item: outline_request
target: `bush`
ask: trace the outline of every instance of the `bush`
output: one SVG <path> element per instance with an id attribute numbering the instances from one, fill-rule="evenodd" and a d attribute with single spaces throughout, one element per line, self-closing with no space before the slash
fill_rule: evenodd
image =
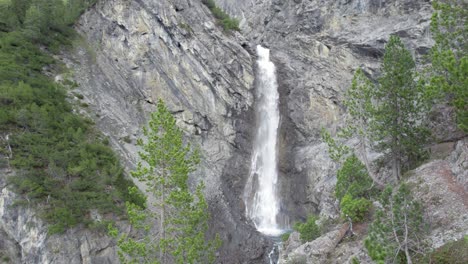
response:
<path id="1" fill-rule="evenodd" d="M 233 30 L 240 31 L 239 25 L 239 21 L 235 18 L 232 18 L 225 12 L 220 8 L 216 6 L 215 2 L 212 0 L 202 0 L 202 3 L 209 8 L 213 15 L 221 25 L 222 26 L 224 30 L 228 31 Z"/>
<path id="2" fill-rule="evenodd" d="M 427 263 L 442 264 L 459 264 L 468 263 L 468 234 L 464 238 L 457 241 L 453 241 L 446 244 L 430 253 L 426 260 L 421 262 Z"/>
<path id="3" fill-rule="evenodd" d="M 360 264 L 360 262 L 358 258 L 357 257 L 353 257 L 351 260 L 351 264 Z"/>
<path id="4" fill-rule="evenodd" d="M 223 19 L 221 22 L 222 25 L 224 30 L 231 30 L 240 31 L 239 25 L 239 21 L 238 20 L 234 18 L 228 18 L 230 17 Z"/>
<path id="5" fill-rule="evenodd" d="M 354 200 L 350 194 L 346 194 L 343 198 L 340 203 L 342 214 L 345 219 L 348 217 L 354 222 L 359 222 L 363 221 L 366 215 L 371 207 L 372 203 L 368 200 L 364 198 L 355 199 Z"/>
<path id="6" fill-rule="evenodd" d="M 281 235 L 281 239 L 284 243 L 285 242 L 289 239 L 291 233 L 287 232 L 289 233 L 285 233 Z"/>
<path id="7" fill-rule="evenodd" d="M 338 170 L 337 175 L 337 182 L 335 192 L 336 196 L 339 201 L 347 194 L 349 194 L 355 198 L 369 198 L 374 191 L 372 187 L 373 182 L 368 173 L 366 168 L 362 162 L 354 155 L 350 155 L 345 161 L 342 167 Z"/>
<path id="8" fill-rule="evenodd" d="M 368 230 L 368 234 L 364 242 L 365 247 L 371 259 L 380 264 L 387 263 L 407 263 L 405 249 L 411 258 L 415 260 L 419 256 L 425 253 L 429 245 L 429 241 L 425 239 L 429 229 L 428 223 L 425 219 L 424 214 L 424 209 L 421 203 L 413 198 L 411 190 L 408 185 L 403 183 L 395 190 L 389 186 L 382 191 L 380 199 L 381 208 L 375 212 L 374 219 Z M 422 263 L 417 260 L 412 263 Z"/>
<path id="9" fill-rule="evenodd" d="M 304 242 L 312 241 L 320 236 L 320 229 L 318 225 L 316 224 L 317 218 L 316 216 L 310 215 L 305 223 L 297 223 L 294 225 L 294 229 L 300 233 L 300 237 L 303 243 Z"/>

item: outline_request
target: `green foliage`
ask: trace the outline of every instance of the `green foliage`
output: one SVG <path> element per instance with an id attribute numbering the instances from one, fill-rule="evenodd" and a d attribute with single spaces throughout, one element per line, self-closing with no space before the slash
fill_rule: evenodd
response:
<path id="1" fill-rule="evenodd" d="M 341 200 L 340 205 L 341 210 L 343 215 L 345 219 L 348 217 L 354 222 L 359 222 L 363 221 L 366 215 L 371 207 L 372 203 L 368 199 L 362 198 L 357 199 L 353 198 L 350 194 L 346 194 Z"/>
<path id="2" fill-rule="evenodd" d="M 328 148 L 329 155 L 332 160 L 336 162 L 341 163 L 344 157 L 345 158 L 350 152 L 350 148 L 347 146 L 343 144 L 338 143 L 325 128 L 322 128 L 321 133 L 321 137 L 323 141 L 327 144 Z"/>
<path id="3" fill-rule="evenodd" d="M 318 220 L 316 216 L 310 215 L 305 223 L 297 223 L 294 225 L 294 229 L 300 233 L 300 237 L 302 241 L 303 242 L 312 241 L 320 236 L 320 229 L 316 222 Z"/>
<path id="4" fill-rule="evenodd" d="M 0 119 L 0 128 L 2 135 L 9 135 L 8 140 L 2 141 L 2 149 L 6 145 L 11 146 L 12 153 L 10 165 L 14 167 L 18 174 L 8 180 L 24 200 L 17 202 L 38 205 L 40 215 L 50 224 L 49 233 L 62 232 L 68 228 L 83 223 L 88 226 L 94 225 L 89 218 L 89 210 L 96 209 L 102 213 L 123 213 L 123 208 L 119 204 L 126 200 L 138 201 L 127 193 L 127 187 L 134 185 L 125 178 L 117 157 L 108 147 L 101 143 L 101 135 L 92 128 L 90 120 L 74 115 L 72 106 L 68 103 L 65 89 L 53 81 L 42 73 L 43 67 L 54 65 L 54 59 L 40 50 L 34 43 L 30 35 L 31 31 L 47 29 L 48 31 L 34 32 L 48 39 L 47 43 L 59 43 L 59 39 L 67 36 L 57 37 L 58 32 L 53 30 L 56 26 L 48 24 L 58 12 L 53 4 L 37 1 L 14 0 L 0 1 L 1 5 L 7 4 L 7 8 L 2 10 L 2 18 L 6 16 L 16 16 L 17 23 L 9 25 L 0 35 Z"/>
<path id="5" fill-rule="evenodd" d="M 369 232 L 364 244 L 371 258 L 378 263 L 395 263 L 405 262 L 409 258 L 413 258 L 425 252 L 426 241 L 423 240 L 424 236 L 427 232 L 427 225 L 424 220 L 424 212 L 421 204 L 412 198 L 410 190 L 407 185 L 401 184 L 398 190 L 394 191 L 389 186 L 383 191 L 380 200 L 383 208 L 376 213 L 376 217 L 369 230 Z"/>
<path id="6" fill-rule="evenodd" d="M 153 194 L 157 201 L 153 204 L 159 211 L 159 215 L 154 215 L 137 206 L 127 204 L 128 216 L 134 228 L 146 230 L 145 235 L 142 240 L 137 240 L 125 234 L 119 236 L 117 231 L 111 226 L 110 231 L 113 235 L 118 237 L 119 255 L 122 263 L 165 263 L 170 259 L 176 263 L 213 263 L 215 258 L 215 250 L 221 245 L 218 236 L 213 240 L 206 240 L 209 216 L 208 206 L 203 194 L 204 184 L 200 183 L 192 194 L 188 185 L 188 175 L 195 170 L 199 162 L 199 152 L 183 141 L 183 131 L 176 126 L 176 121 L 163 102 L 159 100 L 157 106 L 157 111 L 152 114 L 149 126 L 144 128 L 145 142 L 140 138 L 137 142 L 142 150 L 139 154 L 144 164 L 140 162 L 132 175 L 147 186 L 147 190 Z M 156 240 L 148 232 L 151 221 L 150 216 L 158 220 L 160 226 L 159 235 Z"/>
<path id="7" fill-rule="evenodd" d="M 422 90 L 415 81 L 417 77 L 415 69 L 415 64 L 411 54 L 404 46 L 400 39 L 393 35 L 386 46 L 382 68 L 382 75 L 373 91 L 373 101 L 376 102 L 371 113 L 372 115 L 371 125 L 373 138 L 378 144 L 378 150 L 387 151 L 393 165 L 394 176 L 400 180 L 402 164 L 405 162 L 413 165 L 415 161 L 423 157 L 425 152 L 423 148 L 428 138 L 428 130 L 423 123 L 427 109 L 426 101 L 423 95 Z"/>
<path id="8" fill-rule="evenodd" d="M 457 124 L 463 131 L 468 132 L 468 108 L 467 104 L 468 100 L 468 29 L 467 25 L 468 21 L 468 3 L 465 1 L 450 0 L 446 1 L 432 1 L 434 11 L 431 22 L 431 30 L 436 43 L 431 50 L 430 56 L 432 64 L 432 77 L 430 81 L 430 87 L 429 91 L 431 96 L 436 96 L 442 93 L 450 95 L 450 101 L 457 111 Z"/>
<path id="9" fill-rule="evenodd" d="M 96 0 L 69 0 L 65 1 L 61 0 L 2 0 L 0 3 L 0 8 L 2 12 L 0 15 L 0 31 L 8 32 L 15 31 L 22 31 L 29 40 L 46 45 L 49 49 L 56 50 L 62 44 L 70 44 L 70 38 L 74 33 L 73 29 L 70 27 L 84 10 L 96 2 Z"/>
<path id="10" fill-rule="evenodd" d="M 291 234 L 290 232 L 286 232 L 288 233 L 283 233 L 281 236 L 281 240 L 284 242 L 286 242 L 289 238 Z"/>
<path id="11" fill-rule="evenodd" d="M 337 171 L 337 183 L 335 189 L 335 194 L 340 203 L 342 214 L 345 219 L 350 218 L 354 222 L 361 222 L 370 209 L 372 204 L 369 199 L 375 192 L 372 180 L 369 176 L 367 170 L 357 157 L 353 154 L 346 159 L 342 167 Z"/>
<path id="12" fill-rule="evenodd" d="M 400 179 L 402 167 L 407 164 L 406 170 L 414 167 L 418 161 L 426 157 L 426 152 L 423 148 L 428 139 L 429 133 L 425 125 L 425 120 L 428 109 L 427 99 L 423 92 L 423 82 L 416 81 L 419 77 L 416 72 L 411 53 L 406 49 L 400 39 L 393 35 L 386 46 L 382 68 L 382 76 L 375 85 L 369 80 L 361 69 L 356 70 L 351 86 L 347 91 L 344 103 L 347 108 L 349 115 L 347 126 L 338 133 L 339 137 L 348 138 L 355 135 L 359 140 L 359 145 L 356 149 L 361 152 L 365 166 L 372 180 L 379 185 L 382 185 L 372 172 L 367 157 L 367 149 L 373 147 L 383 152 L 392 163 L 395 178 Z M 322 137 L 329 146 L 330 157 L 334 160 L 340 162 L 347 156 L 349 148 L 338 143 L 326 133 L 322 131 Z M 369 139 L 377 142 L 375 146 L 368 146 Z"/>
<path id="13" fill-rule="evenodd" d="M 353 257 L 351 260 L 351 264 L 360 264 L 360 262 L 357 257 Z"/>
<path id="14" fill-rule="evenodd" d="M 362 70 L 358 69 L 355 74 L 350 88 L 348 89 L 344 103 L 347 107 L 350 117 L 345 128 L 339 134 L 343 137 L 357 136 L 359 140 L 358 150 L 362 155 L 367 169 L 371 168 L 367 158 L 367 149 L 374 146 L 368 146 L 367 140 L 371 139 L 377 143 L 375 147 L 386 154 L 393 163 L 394 175 L 398 180 L 401 175 L 402 164 L 406 164 L 410 168 L 414 167 L 417 161 L 425 157 L 423 147 L 427 140 L 429 134 L 424 122 L 428 106 L 427 101 L 422 91 L 422 84 L 415 81 L 418 77 L 415 70 L 415 64 L 410 53 L 398 37 L 391 36 L 385 50 L 384 60 L 382 66 L 382 76 L 375 85 L 367 78 Z M 371 177 L 378 185 L 382 185 L 371 172 Z"/>
<path id="15" fill-rule="evenodd" d="M 2 12 L 0 12 L 0 32 L 3 31 L 9 31 L 17 27 L 20 22 L 18 20 L 18 16 L 15 11 L 14 8 L 15 10 L 13 3 L 9 0 L 1 0 L 0 3 L 0 10 L 2 10 Z"/>
<path id="16" fill-rule="evenodd" d="M 365 75 L 362 69 L 358 68 L 353 77 L 352 83 L 351 87 L 347 91 L 345 97 L 344 104 L 347 108 L 348 113 L 352 117 L 352 121 L 347 123 L 349 127 L 346 132 L 349 134 L 356 132 L 361 136 L 368 137 L 367 133 L 367 129 L 369 126 L 369 122 L 372 116 L 373 107 L 372 102 L 373 91 L 374 85 Z"/>
<path id="17" fill-rule="evenodd" d="M 136 240 L 131 237 L 127 234 L 121 234 L 117 228 L 111 223 L 108 224 L 108 232 L 110 236 L 116 238 L 119 248 L 118 255 L 121 263 L 160 263 L 152 259 L 158 249 L 156 245 L 152 241 L 152 237 L 149 235 L 144 236 L 142 239 Z M 129 193 L 138 196 L 139 200 L 144 201 L 143 206 L 140 206 L 131 202 L 126 202 L 126 210 L 129 221 L 132 227 L 145 233 L 149 232 L 152 226 L 151 219 L 154 215 L 146 209 L 146 196 L 140 193 L 136 187 L 129 188 Z"/>
<path id="18" fill-rule="evenodd" d="M 468 263 L 468 237 L 466 234 L 464 238 L 457 241 L 452 241 L 435 250 L 426 256 L 419 262 L 422 263 L 447 264 L 461 264 Z"/>
<path id="19" fill-rule="evenodd" d="M 359 160 L 355 155 L 350 155 L 345 161 L 342 167 L 338 170 L 337 175 L 337 182 L 335 192 L 337 199 L 340 200 L 347 194 L 348 194 L 355 198 L 370 198 L 374 191 L 372 180 L 369 176 L 367 170 L 363 164 Z"/>
<path id="20" fill-rule="evenodd" d="M 238 19 L 234 18 L 232 18 L 220 8 L 216 6 L 215 2 L 212 0 L 202 0 L 202 3 L 208 7 L 212 13 L 213 15 L 218 21 L 221 25 L 225 31 L 232 31 L 230 30 L 240 31 Z"/>

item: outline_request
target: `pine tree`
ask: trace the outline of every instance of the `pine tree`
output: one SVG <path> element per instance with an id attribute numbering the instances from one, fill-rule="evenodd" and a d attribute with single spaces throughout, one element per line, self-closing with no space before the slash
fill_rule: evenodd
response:
<path id="1" fill-rule="evenodd" d="M 193 194 L 189 191 L 188 180 L 188 175 L 195 170 L 199 162 L 199 152 L 183 141 L 183 132 L 176 126 L 176 121 L 163 102 L 159 100 L 157 107 L 157 111 L 152 114 L 148 129 L 144 127 L 145 142 L 141 138 L 136 142 L 143 149 L 139 154 L 143 162 L 139 162 L 137 169 L 132 173 L 133 177 L 146 184 L 148 192 L 152 194 L 156 200 L 153 204 L 159 211 L 158 216 L 150 215 L 156 217 L 159 223 L 159 236 L 155 239 L 151 239 L 147 236 L 143 239 L 144 243 L 136 241 L 125 235 L 118 240 L 121 250 L 120 256 L 123 261 L 136 258 L 145 263 L 168 263 L 172 262 L 179 263 L 211 263 L 214 259 L 214 252 L 219 245 L 219 238 L 206 242 L 206 234 L 208 230 L 209 213 L 207 204 L 203 194 L 204 184 L 200 183 Z M 134 223 L 145 230 L 150 228 L 145 222 L 149 217 L 142 209 L 133 205 L 127 205 L 131 222 L 134 215 Z M 156 248 L 159 252 L 155 253 Z"/>
<path id="2" fill-rule="evenodd" d="M 382 68 L 382 75 L 372 92 L 372 100 L 374 104 L 371 116 L 371 121 L 372 137 L 377 143 L 378 149 L 387 153 L 392 163 L 393 173 L 396 179 L 399 180 L 401 176 L 401 170 L 403 162 L 409 163 L 413 163 L 422 157 L 424 153 L 423 146 L 428 137 L 428 131 L 424 126 L 423 120 L 427 111 L 426 102 L 422 92 L 416 80 L 417 76 L 415 69 L 415 64 L 410 53 L 398 37 L 392 35 L 386 46 Z"/>
<path id="3" fill-rule="evenodd" d="M 407 185 L 403 184 L 396 190 L 394 191 L 388 186 L 382 193 L 380 201 L 382 205 L 382 209 L 376 212 L 376 218 L 370 227 L 369 232 L 364 244 L 371 258 L 379 264 L 390 263 L 399 263 L 404 262 L 411 264 L 414 256 L 420 254 L 424 255 L 427 248 L 426 242 L 423 238 L 425 233 L 427 233 L 427 224 L 424 219 L 424 211 L 422 205 L 411 196 L 411 191 Z"/>
<path id="4" fill-rule="evenodd" d="M 400 39 L 395 36 L 391 36 L 386 46 L 383 63 L 381 69 L 382 75 L 375 84 L 369 80 L 361 69 L 356 70 L 351 86 L 348 90 L 344 102 L 349 114 L 346 125 L 337 135 L 342 138 L 358 137 L 359 146 L 356 150 L 356 154 L 362 158 L 369 175 L 378 187 L 383 187 L 383 184 L 372 171 L 368 157 L 368 149 L 375 148 L 387 155 L 392 164 L 394 177 L 400 181 L 402 166 L 407 164 L 408 168 L 416 166 L 416 162 L 424 158 L 426 153 L 423 148 L 429 136 L 429 132 L 425 124 L 426 113 L 428 112 L 428 101 L 422 89 L 423 84 L 419 79 L 411 53 L 406 49 Z M 350 154 L 350 148 L 334 140 L 327 131 L 322 131 L 322 137 L 328 145 L 331 158 L 340 163 Z"/>
<path id="5" fill-rule="evenodd" d="M 349 116 L 346 123 L 347 125 L 342 131 L 341 136 L 346 137 L 357 136 L 359 142 L 359 146 L 357 150 L 362 158 L 368 174 L 372 179 L 374 184 L 375 184 L 379 187 L 383 187 L 383 184 L 373 172 L 368 157 L 368 151 L 371 147 L 369 143 L 370 138 L 372 138 L 371 129 L 370 125 L 372 121 L 373 110 L 374 110 L 372 102 L 374 89 L 374 84 L 367 78 L 362 69 L 358 68 L 354 75 L 351 86 L 347 91 L 345 97 L 344 104 L 347 108 Z"/>
<path id="6" fill-rule="evenodd" d="M 433 1 L 433 7 L 435 11 L 432 17 L 431 24 L 431 29 L 435 44 L 431 50 L 430 56 L 432 64 L 431 92 L 431 95 L 448 94 L 451 102 L 457 111 L 457 124 L 463 131 L 468 132 L 468 52 L 468 25 L 468 5 L 467 1 L 453 0 L 445 1 Z"/>

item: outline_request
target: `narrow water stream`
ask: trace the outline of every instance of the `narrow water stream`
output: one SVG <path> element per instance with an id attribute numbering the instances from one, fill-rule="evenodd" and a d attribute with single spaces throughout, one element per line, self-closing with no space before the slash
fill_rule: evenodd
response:
<path id="1" fill-rule="evenodd" d="M 257 64 L 258 68 L 257 75 L 256 99 L 257 123 L 257 131 L 254 140 L 251 168 L 251 172 L 245 188 L 244 197 L 246 208 L 246 214 L 253 222 L 258 231 L 268 236 L 278 237 L 282 232 L 282 230 L 277 220 L 279 210 L 279 199 L 277 189 L 278 176 L 277 161 L 277 136 L 280 118 L 278 104 L 279 99 L 278 88 L 276 77 L 275 66 L 270 60 L 270 50 L 258 45 L 257 50 L 258 57 Z"/>

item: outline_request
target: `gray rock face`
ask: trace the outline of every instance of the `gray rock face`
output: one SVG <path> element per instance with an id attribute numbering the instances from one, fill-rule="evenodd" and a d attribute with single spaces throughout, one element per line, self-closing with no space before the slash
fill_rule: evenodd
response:
<path id="1" fill-rule="evenodd" d="M 455 147 L 447 157 L 434 160 L 414 170 L 409 182 L 413 187 L 413 195 L 421 200 L 426 209 L 427 217 L 431 224 L 431 229 L 430 234 L 432 247 L 437 248 L 450 241 L 462 239 L 464 235 L 468 234 L 468 194 L 467 190 L 468 152 L 467 144 L 468 140 L 466 138 L 455 143 Z"/>
<path id="2" fill-rule="evenodd" d="M 209 10 L 199 0 L 101 0 L 83 15 L 75 27 L 83 36 L 83 41 L 77 43 L 75 52 L 60 57 L 72 71 L 70 75 L 81 85 L 74 91 L 81 94 L 90 108 L 80 111 L 95 120 L 99 129 L 111 139 L 111 144 L 120 153 L 128 171 L 134 167 L 138 159 L 135 143 L 157 99 L 163 98 L 190 139 L 201 147 L 203 157 L 201 167 L 190 179 L 194 182 L 202 180 L 206 183 L 206 192 L 213 218 L 211 225 L 213 232 L 219 232 L 224 243 L 218 259 L 218 263 L 266 263 L 271 242 L 256 232 L 244 215 L 245 207 L 242 200 L 242 193 L 250 168 L 251 142 L 255 124 L 253 119 L 255 106 L 253 98 L 255 62 L 253 48 L 257 43 L 271 48 L 272 61 L 276 62 L 280 96 L 281 123 L 279 136 L 280 190 L 282 198 L 281 211 L 293 221 L 303 219 L 312 212 L 320 213 L 325 218 L 337 218 L 339 215 L 333 193 L 335 183 L 336 167 L 329 158 L 324 144 L 320 142 L 319 132 L 323 126 L 333 132 L 342 125 L 344 110 L 342 103 L 343 93 L 349 86 L 354 71 L 360 66 L 371 78 L 378 77 L 379 61 L 383 54 L 385 44 L 391 34 L 399 35 L 418 59 L 427 52 L 432 43 L 428 28 L 431 14 L 430 1 L 394 0 L 344 0 L 336 1 L 314 0 L 215 0 L 227 13 L 240 19 L 242 32 L 227 33 L 218 27 Z M 62 237 L 39 238 L 46 230 L 29 209 L 0 215 L 4 221 L 0 236 L 6 235 L 10 238 L 0 243 L 0 252 L 7 248 L 12 259 L 32 263 L 37 259 L 28 259 L 28 254 L 46 262 L 63 263 L 97 263 L 116 262 L 115 253 L 108 239 L 82 230 L 71 231 Z M 466 189 L 466 143 L 457 143 L 456 150 L 450 156 L 453 172 Z M 324 245 L 304 246 L 298 256 L 299 260 L 320 259 L 322 251 L 329 253 L 336 244 L 330 235 L 323 238 Z M 24 225 L 14 226 L 14 215 L 21 213 L 37 226 L 37 231 L 27 233 Z M 348 259 L 358 245 L 352 245 L 346 249 L 341 249 L 343 259 Z M 449 134 L 440 133 L 443 140 L 451 141 L 458 133 L 454 127 Z M 64 244 L 71 249 L 62 254 L 53 247 Z M 1 201 L 8 203 L 11 194 L 7 190 Z M 43 250 L 40 254 L 35 251 L 39 246 Z M 37 243 L 32 246 L 22 240 Z M 447 119 L 443 116 L 434 119 Z"/>
<path id="3" fill-rule="evenodd" d="M 43 223 L 37 214 L 35 209 L 26 205 L 22 206 L 15 205 L 18 196 L 10 190 L 6 184 L 6 177 L 12 175 L 10 170 L 0 169 L 0 251 L 2 258 L 0 262 L 33 264 L 40 263 L 71 263 L 69 264 L 114 263 L 118 260 L 113 241 L 101 232 L 80 228 L 75 228 L 68 230 L 65 234 L 55 235 L 48 235 L 47 225 Z"/>
<path id="4" fill-rule="evenodd" d="M 336 169 L 328 156 L 325 145 L 320 143 L 320 131 L 323 126 L 333 133 L 342 125 L 344 116 L 343 93 L 350 85 L 352 76 L 357 68 L 361 67 L 370 77 L 375 78 L 379 76 L 379 63 L 384 51 L 385 44 L 391 34 L 395 34 L 401 37 L 409 49 L 413 51 L 416 59 L 427 53 L 432 43 L 429 33 L 429 25 L 432 10 L 428 1 L 393 0 L 389 1 L 354 0 L 340 1 L 309 0 L 305 1 L 278 1 L 274 0 L 250 1 L 216 0 L 217 4 L 246 23 L 242 23 L 243 33 L 254 43 L 260 43 L 270 48 L 272 53 L 272 59 L 277 64 L 282 120 L 280 131 L 280 161 L 281 191 L 283 199 L 282 210 L 289 215 L 292 221 L 305 218 L 308 212 L 321 212 L 325 217 L 337 218 L 335 201 L 332 196 Z M 443 137 L 450 138 L 450 134 Z"/>
<path id="5" fill-rule="evenodd" d="M 441 147 L 446 149 L 444 157 L 434 157 L 431 161 L 408 173 L 407 183 L 412 189 L 413 196 L 422 203 L 425 209 L 425 219 L 430 225 L 430 231 L 428 235 L 430 248 L 437 248 L 451 241 L 461 239 L 468 233 L 468 196 L 466 180 L 466 172 L 468 168 L 468 149 L 466 145 L 468 141 L 466 138 L 450 145 L 440 146 L 438 153 L 442 153 Z M 351 263 L 352 258 L 356 257 L 361 263 L 373 263 L 367 254 L 363 241 L 366 233 L 361 231 L 367 228 L 365 224 L 359 224 L 354 227 L 356 236 L 348 241 L 342 241 L 343 229 L 336 228 L 313 241 L 301 244 L 297 233 L 293 233 L 280 252 L 279 263 Z M 299 259 L 303 262 L 294 262 Z"/>
<path id="6" fill-rule="evenodd" d="M 245 40 L 239 33 L 225 33 L 215 25 L 209 10 L 198 1 L 101 1 L 81 18 L 76 27 L 84 35 L 89 46 L 81 45 L 75 55 L 63 58 L 69 67 L 74 70 L 74 77 L 80 86 L 77 90 L 83 95 L 91 110 L 88 114 L 95 117 L 98 127 L 111 138 L 114 146 L 119 150 L 129 169 L 133 168 L 138 158 L 134 140 L 141 136 L 141 128 L 146 122 L 149 112 L 154 110 L 154 104 L 158 98 L 163 99 L 177 118 L 179 126 L 183 128 L 194 143 L 199 145 L 202 151 L 202 163 L 200 168 L 190 179 L 195 182 L 202 180 L 207 184 L 205 192 L 213 216 L 211 225 L 213 231 L 220 234 L 223 244 L 218 261 L 222 263 L 262 263 L 266 256 L 265 252 L 269 242 L 259 235 L 245 219 L 242 192 L 249 171 L 250 157 L 250 136 L 253 125 L 252 117 L 254 72 L 252 68 L 254 63 Z M 130 136 L 132 143 L 128 144 L 120 139 Z M 96 50 L 95 55 L 89 50 Z"/>
<path id="7" fill-rule="evenodd" d="M 306 260 L 303 263 L 323 263 L 326 259 L 328 254 L 332 252 L 335 249 L 336 245 L 339 241 L 340 231 L 336 230 L 328 233 L 310 242 L 303 244 L 291 251 L 288 255 L 284 255 L 280 258 L 278 264 L 298 263 L 296 261 L 298 259 L 302 259 Z"/>

